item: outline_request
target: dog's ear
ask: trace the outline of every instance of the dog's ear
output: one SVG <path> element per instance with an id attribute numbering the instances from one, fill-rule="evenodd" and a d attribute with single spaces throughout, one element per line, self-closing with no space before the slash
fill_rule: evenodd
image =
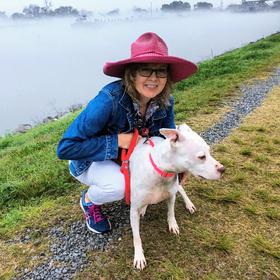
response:
<path id="1" fill-rule="evenodd" d="M 169 139 L 172 142 L 177 142 L 182 135 L 180 133 L 177 129 L 171 129 L 163 128 L 159 130 L 162 135 L 166 137 L 165 138 Z"/>
<path id="2" fill-rule="evenodd" d="M 184 124 L 176 125 L 176 127 L 177 129 L 182 132 L 184 131 L 187 132 L 192 132 L 191 126 L 190 128 L 187 124 L 183 123 Z"/>

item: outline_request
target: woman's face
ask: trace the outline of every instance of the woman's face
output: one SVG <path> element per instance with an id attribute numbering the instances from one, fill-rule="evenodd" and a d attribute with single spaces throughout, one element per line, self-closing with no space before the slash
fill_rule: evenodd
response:
<path id="1" fill-rule="evenodd" d="M 140 101 L 141 105 L 145 105 L 153 98 L 160 94 L 164 88 L 166 84 L 167 80 L 168 69 L 167 68 L 167 64 L 150 64 L 146 63 L 148 64 L 143 64 L 138 68 L 136 72 L 136 76 L 134 81 L 134 85 L 136 89 L 140 95 Z"/>

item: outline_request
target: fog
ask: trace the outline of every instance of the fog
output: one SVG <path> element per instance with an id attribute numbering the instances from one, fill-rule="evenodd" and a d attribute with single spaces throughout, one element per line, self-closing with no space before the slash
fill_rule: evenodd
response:
<path id="1" fill-rule="evenodd" d="M 22 22 L 8 20 L 0 22 L 0 135 L 13 131 L 19 124 L 28 123 L 33 125 L 48 116 L 53 116 L 62 111 L 66 110 L 71 104 L 86 103 L 97 94 L 98 90 L 108 82 L 115 80 L 115 78 L 105 76 L 102 70 L 103 64 L 107 61 L 113 61 L 128 58 L 130 54 L 130 44 L 141 34 L 147 31 L 157 32 L 168 44 L 170 54 L 183 57 L 192 61 L 197 62 L 211 58 L 224 52 L 239 47 L 273 33 L 280 31 L 280 15 L 276 13 L 235 14 L 225 13 L 192 13 L 185 17 L 170 17 L 106 23 L 95 26 L 73 27 L 74 19 L 63 19 Z"/>

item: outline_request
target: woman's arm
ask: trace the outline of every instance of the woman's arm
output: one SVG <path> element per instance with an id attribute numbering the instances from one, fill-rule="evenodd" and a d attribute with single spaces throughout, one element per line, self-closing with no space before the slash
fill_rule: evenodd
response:
<path id="1" fill-rule="evenodd" d="M 60 159 L 77 160 L 89 160 L 100 161 L 117 158 L 118 154 L 118 138 L 117 134 L 113 135 L 102 135 L 101 132 L 107 126 L 110 119 L 113 115 L 113 103 L 112 96 L 108 93 L 102 90 L 88 105 L 73 122 L 66 131 L 58 145 L 57 150 L 57 154 Z"/>

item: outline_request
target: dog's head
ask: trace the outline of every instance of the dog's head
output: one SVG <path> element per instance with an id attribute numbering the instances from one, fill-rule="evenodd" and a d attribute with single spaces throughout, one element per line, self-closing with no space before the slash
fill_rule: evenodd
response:
<path id="1" fill-rule="evenodd" d="M 210 153 L 210 149 L 206 142 L 195 132 L 191 128 L 185 124 L 183 124 L 174 129 L 160 129 L 160 133 L 165 136 L 167 142 L 167 146 L 171 154 L 170 160 L 172 161 L 172 164 L 179 172 L 190 171 L 194 176 L 212 180 L 220 178 L 225 169 L 224 166 L 217 161 L 212 157 Z"/>

